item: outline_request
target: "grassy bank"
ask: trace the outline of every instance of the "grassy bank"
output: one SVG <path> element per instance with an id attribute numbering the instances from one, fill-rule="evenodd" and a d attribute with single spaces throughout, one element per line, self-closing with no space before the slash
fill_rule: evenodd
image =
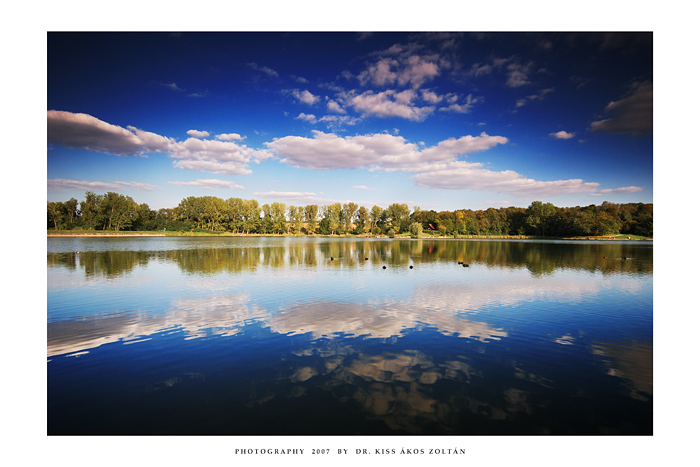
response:
<path id="1" fill-rule="evenodd" d="M 622 234 L 615 234 L 617 235 L 595 236 L 585 236 L 566 238 L 572 240 L 632 240 L 640 240 L 649 241 L 653 240 L 653 238 L 636 235 Z"/>

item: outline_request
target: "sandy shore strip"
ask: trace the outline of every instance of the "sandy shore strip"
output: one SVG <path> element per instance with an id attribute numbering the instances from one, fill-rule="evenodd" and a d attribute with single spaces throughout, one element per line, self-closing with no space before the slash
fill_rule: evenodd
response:
<path id="1" fill-rule="evenodd" d="M 167 235 L 159 233 L 148 234 L 146 233 L 132 233 L 134 234 L 126 233 L 97 233 L 93 234 L 81 233 L 67 233 L 63 234 L 51 233 L 47 233 L 47 237 L 163 237 Z"/>

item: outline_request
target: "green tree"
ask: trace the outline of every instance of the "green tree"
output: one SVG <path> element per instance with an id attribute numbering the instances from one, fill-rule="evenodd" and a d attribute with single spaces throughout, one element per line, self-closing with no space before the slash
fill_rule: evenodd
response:
<path id="1" fill-rule="evenodd" d="M 319 234 L 324 235 L 330 235 L 331 233 L 330 222 L 328 218 L 324 216 L 321 220 L 319 224 L 318 231 L 319 229 Z"/>
<path id="2" fill-rule="evenodd" d="M 319 211 L 318 205 L 307 205 L 304 209 L 304 219 L 307 225 L 307 232 L 312 234 L 316 231 Z"/>
<path id="3" fill-rule="evenodd" d="M 233 197 L 226 200 L 227 208 L 227 228 L 233 233 L 237 233 L 243 228 L 244 204 L 244 200 L 240 198 L 233 198 Z"/>
<path id="4" fill-rule="evenodd" d="M 634 215 L 633 233 L 642 236 L 653 237 L 653 205 L 649 204 L 638 203 Z"/>
<path id="5" fill-rule="evenodd" d="M 147 203 L 142 203 L 137 207 L 135 218 L 132 227 L 136 230 L 152 230 L 155 226 L 155 212 L 151 210 Z"/>
<path id="6" fill-rule="evenodd" d="M 273 232 L 278 234 L 282 234 L 285 230 L 286 224 L 286 205 L 283 203 L 275 202 L 270 205 L 273 222 Z"/>
<path id="7" fill-rule="evenodd" d="M 272 233 L 273 229 L 273 225 L 271 208 L 270 204 L 266 203 L 261 206 L 262 214 L 262 218 L 261 233 Z"/>
<path id="8" fill-rule="evenodd" d="M 292 219 L 289 220 L 294 223 L 295 229 L 295 233 L 300 234 L 302 233 L 302 229 L 304 218 L 304 209 L 301 205 L 297 209 L 295 216 L 294 215 Z"/>
<path id="9" fill-rule="evenodd" d="M 371 229 L 373 233 L 376 226 L 377 228 L 380 221 L 384 212 L 384 209 L 374 204 L 370 211 L 370 215 Z"/>
<path id="10" fill-rule="evenodd" d="M 555 215 L 556 209 L 552 203 L 543 203 L 540 201 L 533 201 L 527 209 L 526 212 L 526 223 L 540 236 L 545 236 L 550 219 Z"/>
<path id="11" fill-rule="evenodd" d="M 593 233 L 598 236 L 607 235 L 611 235 L 619 233 L 620 223 L 619 218 L 608 211 L 602 211 L 598 212 L 595 218 L 594 229 Z"/>
<path id="12" fill-rule="evenodd" d="M 199 228 L 200 227 L 199 223 L 200 217 L 198 211 L 199 202 L 196 197 L 192 196 L 180 200 L 181 201 L 177 207 L 178 209 L 178 213 L 182 220 L 189 223 L 190 221 L 194 222 L 197 221 L 196 227 Z"/>
<path id="13" fill-rule="evenodd" d="M 102 215 L 103 221 L 102 230 L 112 229 L 113 223 L 115 221 L 116 213 L 120 208 L 119 204 L 119 194 L 114 192 L 108 192 L 103 199 L 100 205 L 100 210 Z"/>
<path id="14" fill-rule="evenodd" d="M 182 230 L 186 228 L 190 228 L 190 223 L 183 220 L 178 208 L 161 208 L 156 212 L 154 221 L 156 230 L 166 230 L 171 231 L 178 230 Z"/>
<path id="15" fill-rule="evenodd" d="M 394 228 L 398 234 L 407 230 L 409 221 L 410 210 L 407 204 L 392 203 L 387 209 L 387 216 L 389 224 Z"/>
<path id="16" fill-rule="evenodd" d="M 261 228 L 261 208 L 257 200 L 245 200 L 242 204 L 242 210 L 241 215 L 242 219 L 241 228 L 247 235 L 252 231 L 259 231 Z"/>
<path id="17" fill-rule="evenodd" d="M 524 208 L 509 207 L 504 210 L 506 216 L 508 228 L 508 233 L 511 235 L 524 235 L 526 231 L 525 212 Z"/>
<path id="18" fill-rule="evenodd" d="M 130 196 L 126 196 L 119 194 L 113 201 L 111 215 L 111 224 L 115 231 L 124 230 L 128 230 L 131 226 L 136 216 L 138 205 Z"/>
<path id="19" fill-rule="evenodd" d="M 342 218 L 345 228 L 345 232 L 351 232 L 352 228 L 352 224 L 357 214 L 358 210 L 358 205 L 353 202 L 348 202 L 342 206 Z"/>
<path id="20" fill-rule="evenodd" d="M 506 222 L 507 222 L 507 218 L 504 211 L 498 210 L 494 208 L 488 208 L 485 212 L 485 217 L 488 221 L 488 230 L 489 234 L 494 235 L 502 235 L 507 233 Z"/>
<path id="21" fill-rule="evenodd" d="M 53 226 L 54 230 L 60 230 L 63 220 L 63 202 L 47 202 L 47 208 L 48 224 Z"/>
<path id="22" fill-rule="evenodd" d="M 409 231 L 410 233 L 412 238 L 420 238 L 422 235 L 423 231 L 423 227 L 421 223 L 417 222 L 413 222 L 409 227 Z"/>
<path id="23" fill-rule="evenodd" d="M 424 228 L 424 230 L 436 231 L 438 227 L 438 214 L 434 209 L 429 211 L 421 211 L 419 215 Z"/>
<path id="24" fill-rule="evenodd" d="M 101 205 L 105 197 L 104 195 L 99 195 L 89 191 L 85 193 L 85 200 L 80 202 L 81 220 L 82 227 L 87 230 L 93 230 L 103 225 L 103 220 L 104 216 L 102 212 Z"/>
<path id="25" fill-rule="evenodd" d="M 567 232 L 573 236 L 586 236 L 590 235 L 594 227 L 595 218 L 595 214 L 592 210 L 586 209 L 576 209 L 570 216 L 570 224 Z"/>
<path id="26" fill-rule="evenodd" d="M 441 235 L 450 234 L 454 234 L 456 230 L 456 217 L 460 212 L 442 211 L 438 213 L 438 223 L 437 227 L 441 234 Z"/>
<path id="27" fill-rule="evenodd" d="M 78 209 L 79 204 L 75 198 L 71 197 L 69 200 L 63 203 L 63 210 L 65 215 L 66 221 L 68 224 L 68 228 L 73 228 L 77 222 L 79 214 Z"/>
<path id="28" fill-rule="evenodd" d="M 421 218 L 422 209 L 418 206 L 414 206 L 414 210 L 412 214 L 410 216 L 410 220 L 422 223 Z"/>
<path id="29" fill-rule="evenodd" d="M 224 200 L 218 197 L 210 196 L 206 196 L 203 200 L 204 204 L 205 221 L 206 221 L 208 230 L 215 231 L 221 231 L 226 230 L 229 206 Z"/>
<path id="30" fill-rule="evenodd" d="M 263 220 L 263 233 L 271 233 L 280 234 L 284 232 L 286 227 L 286 216 L 285 218 L 286 205 L 278 202 L 274 202 L 270 204 L 264 204 L 262 207 L 264 217 Z"/>
<path id="31" fill-rule="evenodd" d="M 136 216 L 138 206 L 131 197 L 122 195 L 114 192 L 108 192 L 103 199 L 100 205 L 100 210 L 103 217 L 103 230 L 113 229 L 116 231 L 127 229 L 131 226 Z"/>
<path id="32" fill-rule="evenodd" d="M 356 232 L 359 234 L 366 233 L 370 230 L 371 226 L 370 221 L 370 211 L 364 206 L 360 206 L 356 218 L 356 225 L 357 223 Z"/>
<path id="33" fill-rule="evenodd" d="M 301 222 L 297 223 L 297 217 L 299 212 L 301 208 L 293 205 L 290 205 L 288 209 L 288 216 L 289 220 L 287 228 L 288 235 L 293 224 L 295 231 L 295 233 L 299 233 L 300 229 Z"/>
<path id="34" fill-rule="evenodd" d="M 332 236 L 337 233 L 339 229 L 341 220 L 342 211 L 342 207 L 341 203 L 335 203 L 330 205 L 324 206 L 324 218 L 328 220 L 328 227 Z"/>

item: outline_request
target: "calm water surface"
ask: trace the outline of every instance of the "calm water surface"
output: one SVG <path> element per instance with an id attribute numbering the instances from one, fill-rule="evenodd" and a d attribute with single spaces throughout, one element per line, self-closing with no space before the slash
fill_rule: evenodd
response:
<path id="1" fill-rule="evenodd" d="M 653 434 L 653 324 L 652 315 L 653 245 L 645 242 L 571 242 L 293 238 L 161 238 L 49 238 L 47 256 L 48 293 L 47 316 L 48 434 L 56 434 L 578 434 Z"/>

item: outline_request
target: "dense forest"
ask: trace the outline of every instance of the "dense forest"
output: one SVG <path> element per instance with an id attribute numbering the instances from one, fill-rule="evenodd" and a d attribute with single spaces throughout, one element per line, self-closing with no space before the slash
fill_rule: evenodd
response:
<path id="1" fill-rule="evenodd" d="M 156 231 L 190 231 L 227 232 L 243 234 L 347 235 L 386 235 L 390 236 L 406 234 L 416 237 L 426 234 L 445 236 L 492 236 L 523 235 L 545 237 L 601 236 L 623 234 L 653 237 L 653 204 L 637 203 L 615 204 L 606 201 L 597 205 L 558 208 L 551 203 L 534 201 L 526 208 L 511 207 L 480 210 L 463 209 L 452 211 L 421 210 L 418 206 L 412 212 L 406 204 L 395 203 L 385 208 L 374 205 L 370 208 L 351 202 L 340 204 L 295 206 L 277 202 L 260 205 L 258 201 L 238 198 L 222 199 L 214 196 L 186 197 L 176 207 L 153 210 L 146 203 L 138 204 L 131 197 L 112 192 L 101 195 L 87 191 L 84 200 L 80 202 L 74 198 L 61 202 L 47 202 L 47 230 Z"/>

